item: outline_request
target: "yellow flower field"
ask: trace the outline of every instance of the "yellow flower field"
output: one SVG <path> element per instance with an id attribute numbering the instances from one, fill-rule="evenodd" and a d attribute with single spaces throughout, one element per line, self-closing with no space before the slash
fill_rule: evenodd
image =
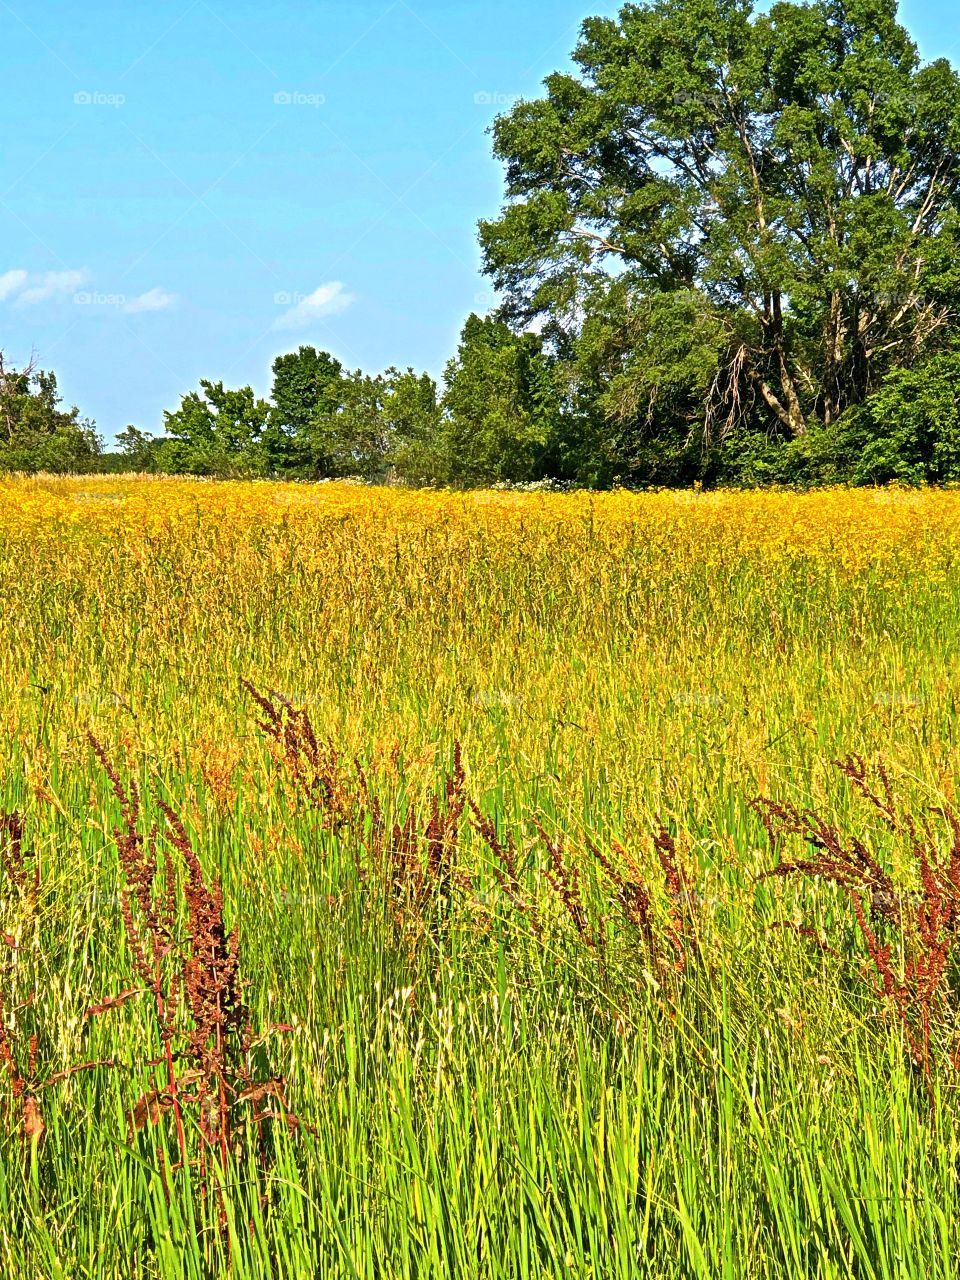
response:
<path id="1" fill-rule="evenodd" d="M 952 800 L 959 772 L 960 491 L 476 493 L 141 478 L 0 479 L 0 930 L 8 948 L 0 986 L 0 1190 L 10 1222 L 0 1272 L 15 1277 L 618 1276 L 954 1275 L 942 1245 L 959 1231 L 954 967 L 924 995 L 915 960 L 954 936 L 943 887 L 917 853 L 934 809 Z M 808 877 L 763 874 L 803 850 L 805 805 L 824 818 Z M 879 768 L 873 801 L 831 763 L 851 752 Z M 751 799 L 772 797 L 783 839 L 771 847 Z M 935 890 L 941 914 L 902 921 Z"/>
<path id="2" fill-rule="evenodd" d="M 417 761 L 461 737 L 477 774 L 517 799 L 532 777 L 574 807 L 602 775 L 638 813 L 669 803 L 671 786 L 709 799 L 717 785 L 749 785 L 845 749 L 887 749 L 931 781 L 954 768 L 956 754 L 944 718 L 956 695 L 958 677 L 943 622 L 955 616 L 960 492 L 869 491 L 609 494 L 425 493 L 342 485 L 242 484 L 121 477 L 0 481 L 0 589 L 4 603 L 2 689 L 9 765 L 42 725 L 48 747 L 71 752 L 87 727 L 135 738 L 147 751 L 191 754 L 246 724 L 240 677 L 285 692 L 351 750 Z"/>

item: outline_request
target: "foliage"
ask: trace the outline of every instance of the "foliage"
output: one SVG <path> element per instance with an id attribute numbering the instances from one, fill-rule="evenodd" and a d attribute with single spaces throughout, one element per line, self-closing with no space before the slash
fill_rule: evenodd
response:
<path id="1" fill-rule="evenodd" d="M 326 450 L 330 442 L 318 424 L 336 413 L 342 402 L 343 366 L 328 353 L 303 345 L 298 351 L 277 357 L 273 364 L 272 409 L 270 423 L 273 463 L 278 469 L 314 477 L 331 474 L 332 465 Z"/>
<path id="2" fill-rule="evenodd" d="M 436 381 L 426 373 L 417 374 L 412 368 L 402 371 L 392 369 L 387 371 L 383 394 L 382 413 L 386 438 L 389 442 L 386 458 L 395 477 L 413 485 L 427 485 L 442 482 L 449 477 L 449 469 L 441 448 L 442 414 Z"/>
<path id="3" fill-rule="evenodd" d="M 955 305 L 960 163 L 960 80 L 944 60 L 922 66 L 913 43 L 896 20 L 895 0 L 820 0 L 812 4 L 779 3 L 756 15 L 747 0 L 655 0 L 623 7 L 617 19 L 587 19 L 575 57 L 580 75 L 551 74 L 544 99 L 521 102 L 495 124 L 495 153 L 506 165 L 508 202 L 499 220 L 480 224 L 487 269 L 506 294 L 504 314 L 523 324 L 538 315 L 585 339 L 593 355 L 604 324 L 616 381 L 604 396 L 615 420 L 644 421 L 658 402 L 671 423 L 698 421 L 706 446 L 742 422 L 791 441 L 818 423 L 829 428 L 849 406 L 860 404 L 890 369 L 909 364 L 948 335 Z"/>
<path id="4" fill-rule="evenodd" d="M 100 453 L 100 443 L 93 423 L 80 418 L 78 408 L 62 409 L 55 373 L 38 370 L 32 363 L 21 369 L 6 366 L 0 353 L 0 470 L 66 472 L 89 469 Z"/>
<path id="5" fill-rule="evenodd" d="M 561 408 L 555 368 L 537 335 L 530 333 L 515 335 L 505 323 L 494 318 L 471 315 L 464 324 L 457 353 L 446 367 L 441 436 L 449 480 L 468 485 L 503 480 L 524 481 L 555 473 L 550 464 L 551 451 L 556 452 L 557 426 Z"/>
<path id="6" fill-rule="evenodd" d="M 388 445 L 386 426 L 383 415 L 384 382 L 382 377 L 371 377 L 358 370 L 342 379 L 340 385 L 340 403 L 334 411 L 317 417 L 314 428 L 327 461 L 326 475 L 369 479 L 376 478 L 384 468 Z"/>
<path id="7" fill-rule="evenodd" d="M 954 482 L 960 479 L 960 349 L 954 348 L 925 359 L 913 367 L 893 369 L 866 401 L 863 407 L 841 424 L 840 440 L 849 449 L 851 478 L 860 483 L 884 483 L 893 479 L 912 484 Z"/>
<path id="8" fill-rule="evenodd" d="M 201 380 L 201 391 L 183 395 L 179 409 L 164 413 L 166 437 L 157 447 L 155 456 L 157 469 L 171 473 L 184 472 L 199 475 L 220 475 L 250 478 L 266 474 L 270 461 L 265 434 L 270 418 L 270 405 L 255 396 L 250 386 L 230 391 L 220 383 Z"/>
<path id="9" fill-rule="evenodd" d="M 336 477 L 382 478 L 391 466 L 395 474 L 419 482 L 433 482 L 441 469 L 438 450 L 440 416 L 435 383 L 426 374 L 390 369 L 378 376 L 348 371 L 328 353 L 305 346 L 274 361 L 271 401 L 258 400 L 249 387 L 229 392 L 220 384 L 201 383 L 203 394 L 184 397 L 178 412 L 165 414 L 167 438 L 155 440 L 132 428 L 120 438 L 126 454 L 154 471 L 226 477 L 280 475 L 311 480 Z"/>
<path id="10" fill-rule="evenodd" d="M 154 437 L 133 425 L 128 425 L 125 429 L 117 434 L 117 442 L 125 470 L 148 472 L 155 469 L 157 448 L 159 443 Z"/>

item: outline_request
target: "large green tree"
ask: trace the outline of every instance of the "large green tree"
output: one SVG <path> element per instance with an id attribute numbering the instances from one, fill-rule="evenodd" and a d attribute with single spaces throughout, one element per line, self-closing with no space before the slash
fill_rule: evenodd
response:
<path id="1" fill-rule="evenodd" d="M 148 472 L 155 469 L 157 452 L 161 442 L 157 438 L 130 423 L 123 431 L 117 433 L 118 454 L 116 455 L 119 469 Z"/>
<path id="2" fill-rule="evenodd" d="M 155 464 L 159 471 L 249 478 L 265 475 L 271 470 L 271 460 L 265 435 L 270 419 L 271 405 L 257 397 L 249 386 L 233 390 L 224 387 L 223 383 L 201 380 L 200 391 L 183 395 L 179 409 L 164 412 L 166 436 L 156 447 Z"/>
<path id="3" fill-rule="evenodd" d="M 495 153 L 506 163 L 507 202 L 499 219 L 480 225 L 486 267 L 506 296 L 504 314 L 519 327 L 540 315 L 585 349 L 591 368 L 603 370 L 610 420 L 652 421 L 662 403 L 713 439 L 734 433 L 746 423 L 794 440 L 815 426 L 828 429 L 849 406 L 861 403 L 893 368 L 908 365 L 949 338 L 957 293 L 960 80 L 945 60 L 925 65 L 897 17 L 895 0 L 821 0 L 777 3 L 756 14 L 748 0 L 654 0 L 622 7 L 618 18 L 587 19 L 574 57 L 580 73 L 550 75 L 545 98 L 520 103 L 495 124 Z"/>
<path id="4" fill-rule="evenodd" d="M 279 356 L 274 360 L 272 391 L 273 408 L 270 416 L 269 441 L 272 453 L 279 467 L 292 473 L 314 478 L 333 474 L 337 462 L 330 456 L 328 435 L 322 424 L 339 410 L 344 400 L 344 373 L 342 364 L 330 354 L 302 344 L 297 351 Z"/>
<path id="5" fill-rule="evenodd" d="M 392 473 L 396 478 L 412 484 L 434 484 L 446 480 L 449 470 L 441 448 L 442 414 L 436 381 L 427 373 L 416 373 L 411 367 L 403 371 L 391 368 L 384 375 L 382 408 L 387 446 L 387 458 Z"/>
<path id="6" fill-rule="evenodd" d="M 534 480 L 555 471 L 559 453 L 558 430 L 560 394 L 556 368 L 538 333 L 514 333 L 501 319 L 471 315 L 463 326 L 457 353 L 448 363 L 444 374 L 443 419 L 440 429 L 441 449 L 446 460 L 446 479 L 459 484 Z"/>
<path id="7" fill-rule="evenodd" d="M 341 378 L 338 404 L 330 410 L 317 416 L 311 430 L 314 438 L 320 442 L 323 455 L 327 460 L 328 474 L 332 476 L 377 479 L 384 473 L 389 445 L 386 424 L 383 416 L 384 380 L 382 376 L 370 376 L 358 370 Z"/>
<path id="8" fill-rule="evenodd" d="M 19 369 L 8 365 L 0 352 L 0 470 L 69 472 L 90 469 L 100 454 L 101 446 L 93 423 L 81 418 L 77 408 L 63 409 L 55 374 L 38 369 L 32 363 Z"/>

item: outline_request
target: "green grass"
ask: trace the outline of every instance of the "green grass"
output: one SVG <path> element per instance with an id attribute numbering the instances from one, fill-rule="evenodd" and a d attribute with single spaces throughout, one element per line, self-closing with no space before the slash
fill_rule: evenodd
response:
<path id="1" fill-rule="evenodd" d="M 824 882 L 756 879 L 777 860 L 748 801 L 759 791 L 819 807 L 910 880 L 907 852 L 835 777 L 829 761 L 849 749 L 886 757 L 913 812 L 942 800 L 957 769 L 956 709 L 960 678 L 950 655 L 960 619 L 952 534 L 936 535 L 953 495 L 928 495 L 923 556 L 906 536 L 899 557 L 847 564 L 836 554 L 796 547 L 774 559 L 769 538 L 733 537 L 718 515 L 713 546 L 671 516 L 634 524 L 616 496 L 589 518 L 563 499 L 489 509 L 466 498 L 379 512 L 367 490 L 298 524 L 258 486 L 197 489 L 197 517 L 146 530 L 114 513 L 70 524 L 52 507 L 40 526 L 20 519 L 11 487 L 0 523 L 0 809 L 21 811 L 42 878 L 35 910 L 4 879 L 0 926 L 17 944 L 4 950 L 3 1015 L 22 1072 L 36 1033 L 39 1081 L 85 1061 L 114 1060 L 40 1091 L 46 1137 L 31 1151 L 8 1077 L 0 1094 L 0 1276 L 134 1280 L 149 1277 L 490 1277 L 947 1278 L 958 1274 L 958 1096 L 949 1057 L 955 1029 L 948 1009 L 933 1108 L 889 1010 L 876 994 L 848 899 Z M 208 874 L 221 877 L 227 923 L 237 927 L 254 1026 L 292 1025 L 267 1035 L 255 1055 L 281 1076 L 301 1130 L 271 1125 L 269 1158 L 240 1126 L 236 1153 L 203 1176 L 196 1119 L 188 1114 L 189 1161 L 181 1169 L 172 1117 L 131 1133 L 129 1110 L 161 1078 L 148 1000 L 85 1019 L 85 1009 L 132 984 L 120 904 L 122 876 L 112 832 L 120 811 L 85 739 L 92 727 L 126 778 L 138 778 L 151 820 L 160 796 L 183 816 Z M 384 867 L 363 850 L 360 830 L 311 805 L 259 728 L 240 678 L 285 691 L 350 761 L 360 758 L 390 824 L 416 805 L 421 829 L 460 739 L 471 797 L 517 842 L 521 879 L 542 928 L 500 888 L 490 851 L 464 821 L 456 857 L 457 887 L 400 910 Z M 676 836 L 691 883 L 684 972 L 656 963 L 622 915 L 586 841 L 622 842 L 645 870 L 661 937 L 669 919 L 651 839 L 659 815 Z M 561 838 L 602 950 L 586 945 L 543 873 L 550 865 L 534 819 Z M 837 953 L 824 953 L 782 923 L 815 923 Z M 220 493 L 250 493 L 249 520 L 219 511 Z M 834 520 L 843 496 L 827 495 L 822 520 Z M 144 502 L 169 500 L 157 481 Z"/>

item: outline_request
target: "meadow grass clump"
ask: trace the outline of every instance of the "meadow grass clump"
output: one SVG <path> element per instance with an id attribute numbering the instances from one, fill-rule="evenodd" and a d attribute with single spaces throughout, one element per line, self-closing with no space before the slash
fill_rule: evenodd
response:
<path id="1" fill-rule="evenodd" d="M 942 656 L 960 621 L 960 494 L 888 490 L 803 494 L 422 494 L 351 487 L 43 477 L 0 482 L 0 1208 L 0 1275 L 61 1278 L 434 1277 L 955 1277 L 959 1111 L 957 1060 L 959 674 Z M 78 484 L 124 500 L 74 502 Z"/>
<path id="2" fill-rule="evenodd" d="M 135 778 L 125 785 L 101 743 L 91 733 L 90 744 L 111 785 L 121 813 L 121 824 L 113 830 L 121 877 L 120 910 L 133 973 L 122 990 L 88 1007 L 87 1018 L 119 1010 L 138 997 L 146 997 L 153 1025 L 153 1057 L 140 1055 L 139 1070 L 160 1069 L 160 1077 L 129 1108 L 128 1137 L 159 1123 L 168 1111 L 174 1122 L 177 1162 L 167 1166 L 168 1147 L 161 1141 L 156 1148 L 164 1179 L 192 1164 L 202 1200 L 219 1202 L 219 1224 L 224 1231 L 229 1218 L 223 1174 L 233 1161 L 242 1160 L 252 1139 L 262 1159 L 267 1157 L 267 1122 L 278 1117 L 293 1131 L 300 1123 L 287 1109 L 282 1080 L 270 1073 L 261 1048 L 268 1033 L 287 1029 L 274 1026 L 256 1034 L 245 999 L 240 968 L 239 928 L 227 929 L 220 880 L 205 872 L 182 821 L 165 799 L 156 800 L 166 831 L 154 822 L 145 836 L 141 831 L 141 798 Z"/>
<path id="3" fill-rule="evenodd" d="M 934 1106 L 940 1056 L 945 1056 L 954 1071 L 960 1064 L 960 1028 L 955 951 L 960 941 L 960 818 L 946 802 L 935 809 L 947 832 L 947 849 L 941 852 L 927 812 L 916 817 L 899 802 L 884 762 L 877 763 L 875 784 L 861 756 L 850 756 L 834 763 L 894 836 L 904 839 L 910 863 L 906 871 L 913 886 L 900 888 L 860 835 L 843 836 L 838 826 L 808 809 L 763 798 L 755 802 L 776 848 L 785 837 L 798 836 L 812 849 L 811 858 L 780 861 L 766 876 L 808 875 L 838 885 L 849 899 L 862 944 L 872 966 L 875 989 L 895 1015 L 902 1030 L 910 1057 L 922 1076 Z"/>

